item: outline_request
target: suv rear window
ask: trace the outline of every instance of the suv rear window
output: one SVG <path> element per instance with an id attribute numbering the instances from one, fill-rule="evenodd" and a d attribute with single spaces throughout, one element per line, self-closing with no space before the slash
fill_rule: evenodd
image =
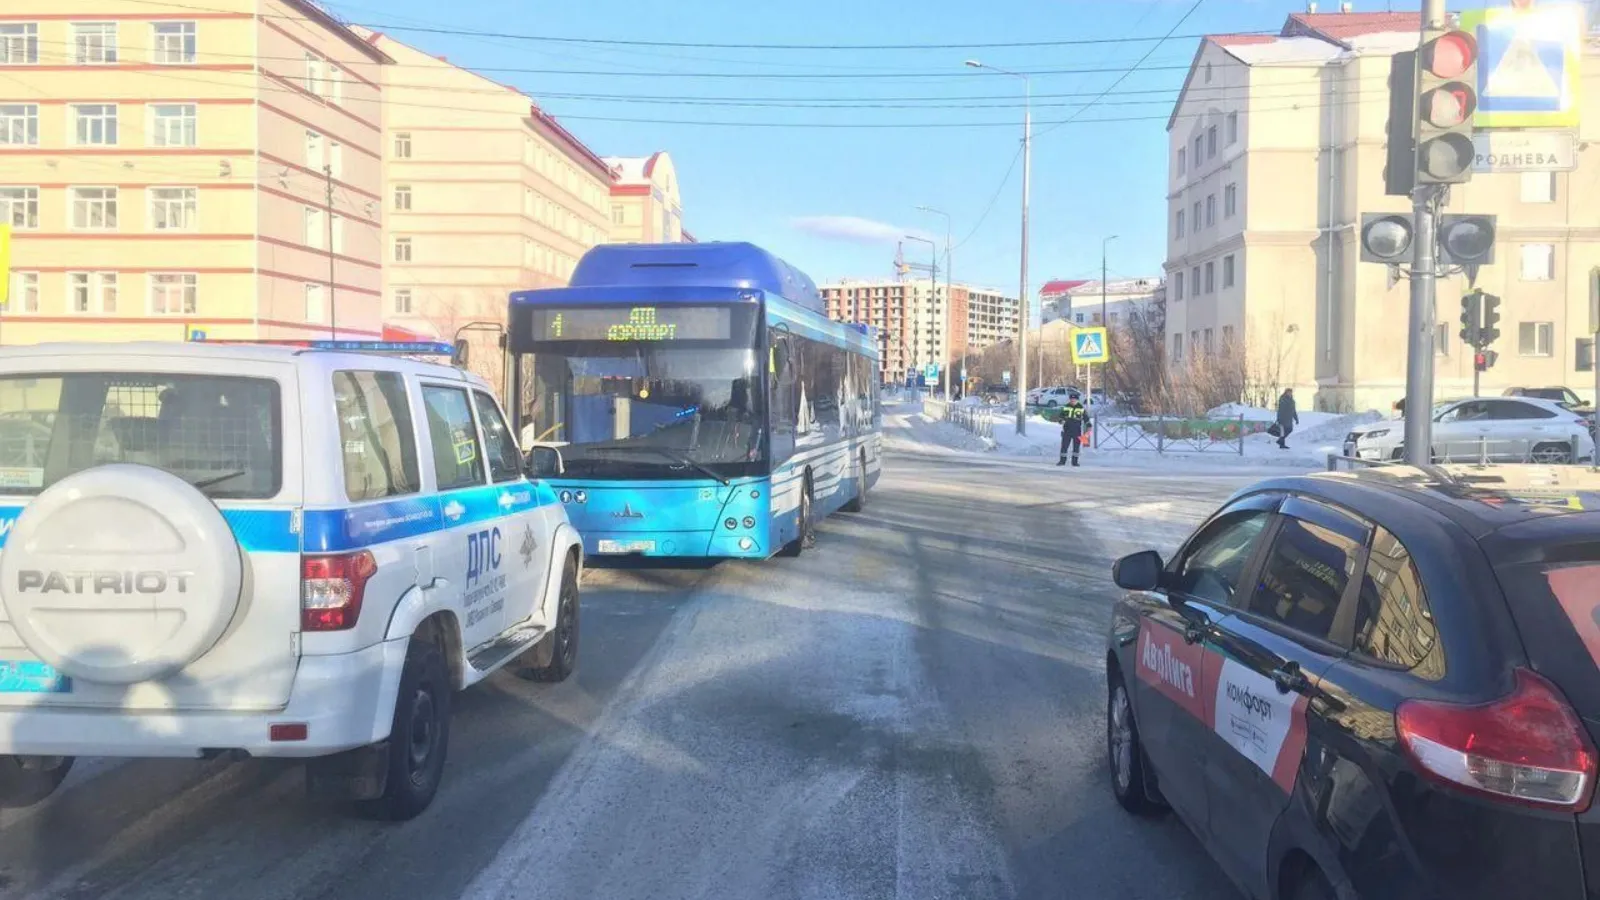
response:
<path id="1" fill-rule="evenodd" d="M 268 379 L 205 375 L 111 372 L 73 373 L 0 377 L 0 494 L 32 494 L 84 469 L 111 463 L 133 463 L 159 468 L 191 482 L 212 498 L 262 499 L 276 495 L 281 485 L 281 417 L 279 385 Z"/>

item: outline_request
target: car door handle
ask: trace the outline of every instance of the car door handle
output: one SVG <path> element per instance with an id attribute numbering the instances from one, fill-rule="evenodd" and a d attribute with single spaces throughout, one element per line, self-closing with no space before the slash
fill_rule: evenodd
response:
<path id="1" fill-rule="evenodd" d="M 1285 662 L 1277 668 L 1271 671 L 1270 676 L 1279 692 L 1283 694 L 1306 692 L 1310 686 L 1309 681 L 1303 673 L 1297 663 L 1291 662 Z"/>
<path id="2" fill-rule="evenodd" d="M 1205 636 L 1205 630 L 1200 626 L 1193 624 L 1188 624 L 1185 629 L 1183 636 L 1186 644 L 1193 645 L 1201 642 Z"/>

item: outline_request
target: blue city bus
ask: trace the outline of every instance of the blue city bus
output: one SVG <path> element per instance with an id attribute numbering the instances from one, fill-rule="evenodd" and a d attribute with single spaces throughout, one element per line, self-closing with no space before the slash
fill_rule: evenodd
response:
<path id="1" fill-rule="evenodd" d="M 524 451 L 550 446 L 560 453 L 560 472 L 545 472 L 592 556 L 765 558 L 774 554 L 797 555 L 811 542 L 815 522 L 841 509 L 859 510 L 880 473 L 881 435 L 878 351 L 875 336 L 865 327 L 832 322 L 824 315 L 820 295 L 810 277 L 749 243 L 599 245 L 583 256 L 567 287 L 512 293 L 507 326 L 508 394 Z M 532 457 L 553 468 L 555 455 L 542 450 Z"/>

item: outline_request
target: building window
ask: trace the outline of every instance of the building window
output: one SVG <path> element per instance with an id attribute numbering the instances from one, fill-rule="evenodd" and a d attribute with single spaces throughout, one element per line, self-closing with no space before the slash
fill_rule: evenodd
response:
<path id="1" fill-rule="evenodd" d="M 327 306 L 325 298 L 325 285 L 318 283 L 306 283 L 303 287 L 305 321 L 312 323 L 325 323 L 327 318 Z"/>
<path id="2" fill-rule="evenodd" d="M 29 65 L 38 63 L 38 46 L 37 25 L 33 23 L 0 23 L 0 65 Z"/>
<path id="3" fill-rule="evenodd" d="M 1208 261 L 1204 265 L 1205 273 L 1205 277 L 1204 281 L 1206 293 L 1214 293 L 1215 289 L 1215 263 Z"/>
<path id="4" fill-rule="evenodd" d="M 69 296 L 69 309 L 76 313 L 87 313 L 96 312 L 109 314 L 116 312 L 118 287 L 117 274 L 113 272 L 69 272 L 68 276 Z"/>
<path id="5" fill-rule="evenodd" d="M 1449 334 L 1449 322 L 1439 322 L 1436 327 L 1436 332 L 1434 337 L 1435 349 L 1435 355 L 1439 357 L 1445 357 L 1449 355 L 1449 348 L 1448 344 Z"/>
<path id="6" fill-rule="evenodd" d="M 324 246 L 324 231 L 323 210 L 309 206 L 303 208 L 303 243 L 309 247 L 320 249 Z"/>
<path id="7" fill-rule="evenodd" d="M 1205 354 L 1210 355 L 1214 354 L 1214 342 L 1213 338 L 1214 330 L 1211 328 L 1205 328 L 1203 334 L 1203 345 Z"/>
<path id="8" fill-rule="evenodd" d="M 1579 372 L 1592 372 L 1594 367 L 1594 338 L 1577 338 L 1575 342 L 1575 370 Z"/>
<path id="9" fill-rule="evenodd" d="M 1223 257 L 1222 276 L 1222 287 L 1227 288 L 1234 286 L 1235 280 L 1235 259 L 1234 255 L 1230 254 Z"/>
<path id="10" fill-rule="evenodd" d="M 393 296 L 393 309 L 394 313 L 402 315 L 410 315 L 413 311 L 413 301 L 412 290 L 408 288 L 396 289 Z"/>
<path id="11" fill-rule="evenodd" d="M 1204 71 L 1204 82 L 1207 84 L 1211 84 L 1213 77 L 1213 64 L 1208 62 L 1205 66 Z"/>
<path id="12" fill-rule="evenodd" d="M 118 143 L 117 114 L 117 106 L 113 104 L 73 104 L 71 107 L 74 125 L 73 143 L 80 146 L 112 146 Z"/>
<path id="13" fill-rule="evenodd" d="M 1175 362 L 1181 362 L 1183 358 L 1183 334 L 1181 332 L 1172 334 L 1172 357 Z"/>
<path id="14" fill-rule="evenodd" d="M 1185 213 L 1183 209 L 1176 210 L 1175 219 L 1174 236 L 1180 238 L 1184 236 L 1185 232 Z"/>
<path id="15" fill-rule="evenodd" d="M 1200 339 L 1200 331 L 1197 329 L 1191 331 L 1189 335 L 1189 348 L 1191 353 L 1198 354 L 1201 348 Z"/>
<path id="16" fill-rule="evenodd" d="M 306 131 L 305 136 L 305 152 L 306 166 L 319 174 L 324 172 L 326 164 L 325 145 L 323 136 L 315 131 Z"/>
<path id="17" fill-rule="evenodd" d="M 412 157 L 412 137 L 410 133 L 396 133 L 394 137 L 393 150 L 393 156 L 397 159 L 408 159 Z"/>
<path id="18" fill-rule="evenodd" d="M 1207 228 L 1215 225 L 1216 202 L 1216 194 L 1208 194 L 1205 200 L 1205 220 Z"/>
<path id="19" fill-rule="evenodd" d="M 343 69 L 331 60 L 326 63 L 328 74 L 328 92 L 327 97 L 332 103 L 342 105 L 344 101 L 344 92 L 347 76 Z"/>
<path id="20" fill-rule="evenodd" d="M 153 29 L 153 46 L 152 63 L 168 65 L 191 64 L 196 62 L 196 24 L 192 22 L 156 22 L 151 24 Z"/>
<path id="21" fill-rule="evenodd" d="M 0 312 L 10 314 L 39 312 L 39 273 L 15 271 L 11 273 L 11 288 L 7 305 L 0 308 Z"/>
<path id="22" fill-rule="evenodd" d="M 75 23 L 71 26 L 75 63 L 79 65 L 101 65 L 114 64 L 118 61 L 117 44 L 117 25 L 113 23 Z"/>
<path id="23" fill-rule="evenodd" d="M 1519 326 L 1519 355 L 1529 357 L 1547 357 L 1553 354 L 1553 322 L 1521 322 Z"/>
<path id="24" fill-rule="evenodd" d="M 152 230 L 197 231 L 197 189 L 192 187 L 162 187 L 149 189 L 151 209 L 150 216 L 150 226 Z"/>
<path id="25" fill-rule="evenodd" d="M 413 242 L 411 237 L 398 237 L 394 239 L 393 248 L 393 261 L 401 263 L 408 263 L 412 261 L 413 257 Z"/>
<path id="26" fill-rule="evenodd" d="M 150 146 L 161 147 L 193 147 L 197 145 L 197 108 L 195 104 L 156 104 L 151 106 L 151 128 L 149 134 Z"/>
<path id="27" fill-rule="evenodd" d="M 1194 231 L 1198 234 L 1202 225 L 1202 209 L 1201 202 L 1197 200 L 1193 203 L 1191 212 Z"/>
<path id="28" fill-rule="evenodd" d="M 306 91 L 318 97 L 325 97 L 328 90 L 326 62 L 320 55 L 307 51 L 304 55 L 304 71 L 303 86 Z"/>
<path id="29" fill-rule="evenodd" d="M 611 218 L 613 223 L 620 225 L 625 223 L 625 207 L 621 204 L 613 204 L 611 208 Z"/>
<path id="30" fill-rule="evenodd" d="M 1084 319 L 1085 317 L 1083 313 L 1075 313 L 1074 316 L 1074 323 L 1080 325 L 1084 323 Z"/>
<path id="31" fill-rule="evenodd" d="M 197 312 L 197 275 L 192 273 L 152 273 L 150 277 L 150 311 L 152 315 L 191 315 Z"/>
<path id="32" fill-rule="evenodd" d="M 1197 135 L 1193 141 L 1193 163 L 1197 170 L 1204 159 L 1204 146 L 1203 137 Z"/>
<path id="33" fill-rule="evenodd" d="M 1549 281 L 1555 278 L 1554 244 L 1524 244 L 1520 246 L 1521 281 Z"/>
<path id="34" fill-rule="evenodd" d="M 1556 198 L 1556 172 L 1522 172 L 1520 178 L 1520 200 L 1525 203 L 1554 203 Z"/>
<path id="35" fill-rule="evenodd" d="M 410 211 L 412 208 L 413 195 L 411 186 L 406 185 L 397 185 L 394 189 L 393 203 L 395 211 Z"/>
<path id="36" fill-rule="evenodd" d="M 1199 265 L 1192 268 L 1189 289 L 1191 296 L 1199 296 L 1202 290 L 1201 271 Z"/>
<path id="37" fill-rule="evenodd" d="M 0 146 L 38 146 L 38 104 L 0 104 Z"/>
<path id="38" fill-rule="evenodd" d="M 1182 300 L 1184 295 L 1184 275 L 1182 271 L 1173 273 L 1172 280 L 1174 291 L 1174 299 L 1178 300 Z"/>
<path id="39" fill-rule="evenodd" d="M 1179 175 L 1185 174 L 1187 167 L 1187 153 L 1184 147 L 1177 148 L 1177 171 Z"/>
<path id="40" fill-rule="evenodd" d="M 1206 135 L 1207 151 L 1208 158 L 1214 158 L 1217 152 L 1217 126 L 1213 125 L 1208 127 Z"/>
<path id="41" fill-rule="evenodd" d="M 1233 326 L 1223 326 L 1221 351 L 1223 356 L 1231 356 L 1235 347 Z"/>
<path id="42" fill-rule="evenodd" d="M 0 225 L 8 225 L 17 230 L 26 230 L 39 228 L 39 189 L 35 187 L 0 187 Z"/>
<path id="43" fill-rule="evenodd" d="M 328 148 L 328 161 L 325 173 L 338 180 L 343 177 L 343 147 L 341 143 L 336 141 L 329 141 Z"/>
<path id="44" fill-rule="evenodd" d="M 1238 126 L 1238 112 L 1229 112 L 1226 118 L 1226 128 L 1227 132 L 1226 139 L 1227 145 L 1231 146 L 1237 142 L 1239 137 Z"/>
<path id="45" fill-rule="evenodd" d="M 70 188 L 69 193 L 71 200 L 71 228 L 84 230 L 115 230 L 118 226 L 118 189 L 109 187 L 91 188 Z"/>
<path id="46" fill-rule="evenodd" d="M 344 224 L 344 217 L 331 213 L 329 223 L 331 238 L 331 251 L 336 254 L 341 254 L 345 253 Z"/>
<path id="47" fill-rule="evenodd" d="M 1224 218 L 1230 218 L 1237 214 L 1237 196 L 1238 192 L 1236 184 L 1230 183 L 1224 187 Z"/>

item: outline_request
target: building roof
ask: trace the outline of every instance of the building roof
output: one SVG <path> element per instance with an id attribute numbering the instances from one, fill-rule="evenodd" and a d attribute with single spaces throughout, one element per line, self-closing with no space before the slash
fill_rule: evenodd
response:
<path id="1" fill-rule="evenodd" d="M 395 61 L 350 27 L 341 22 L 312 0 L 282 0 L 287 6 L 305 15 L 307 19 L 325 28 L 367 57 L 380 64 L 393 64 Z"/>
<path id="2" fill-rule="evenodd" d="M 1116 295 L 1140 295 L 1153 292 L 1161 286 L 1162 279 L 1158 277 L 1112 280 L 1106 282 L 1106 293 Z M 1098 296 L 1101 290 L 1101 283 L 1097 280 L 1082 282 L 1067 292 L 1075 297 L 1091 295 Z"/>
<path id="3" fill-rule="evenodd" d="M 1294 13 L 1289 16 L 1281 32 L 1284 37 L 1295 36 L 1316 37 L 1336 43 L 1343 43 L 1355 37 L 1385 32 L 1405 31 L 1418 34 L 1421 27 L 1421 17 L 1419 11 L 1387 12 Z"/>
<path id="4" fill-rule="evenodd" d="M 1049 297 L 1058 296 L 1087 283 L 1087 280 L 1070 280 L 1054 279 L 1047 282 L 1040 288 L 1039 293 L 1041 297 Z"/>
<path id="5" fill-rule="evenodd" d="M 654 169 L 659 159 L 665 155 L 665 151 L 658 151 L 647 157 L 605 157 L 604 162 L 613 170 L 616 183 L 624 185 L 650 185 L 653 175 Z"/>
<path id="6" fill-rule="evenodd" d="M 541 110 L 535 103 L 530 108 L 530 117 L 536 127 L 542 126 L 553 137 L 568 147 L 579 161 L 589 163 L 603 178 L 613 178 L 612 170 L 601 157 L 557 121 L 555 117 Z"/>

